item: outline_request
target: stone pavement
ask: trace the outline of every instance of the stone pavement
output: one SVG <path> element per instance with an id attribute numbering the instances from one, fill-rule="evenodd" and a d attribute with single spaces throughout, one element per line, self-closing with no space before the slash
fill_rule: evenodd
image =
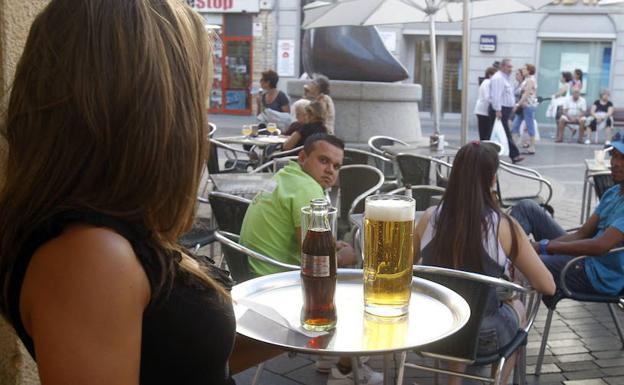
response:
<path id="1" fill-rule="evenodd" d="M 606 305 L 561 301 L 558 306 L 553 320 L 541 377 L 533 376 L 539 346 L 547 311 L 542 307 L 531 333 L 527 347 L 527 380 L 529 384 L 604 385 L 624 384 L 624 351 L 617 335 Z M 580 206 L 585 166 L 583 160 L 593 157 L 593 151 L 602 147 L 597 145 L 588 146 L 569 143 L 555 144 L 552 140 L 552 128 L 544 127 L 542 131 L 543 140 L 539 143 L 537 155 L 527 157 L 523 165 L 537 170 L 552 183 L 554 191 L 552 205 L 555 209 L 555 218 L 566 228 L 578 226 L 580 217 Z M 293 358 L 285 354 L 267 362 L 259 383 L 264 385 L 325 384 L 328 376 L 315 372 L 313 357 L 297 354 Z M 536 186 L 513 177 L 501 176 L 501 183 L 503 195 L 522 195 L 534 191 Z M 430 384 L 434 382 L 430 374 L 407 369 L 404 384 Z M 451 143 L 458 143 L 459 134 L 457 122 L 443 122 L 444 134 Z M 249 385 L 255 372 L 253 368 L 234 376 L 239 385 Z M 220 135 L 235 134 L 238 121 L 231 120 L 231 129 L 224 129 Z M 372 357 L 368 364 L 380 371 L 382 363 L 379 358 Z M 428 135 L 431 129 L 427 121 L 423 121 L 423 135 Z M 624 322 L 624 312 L 618 310 L 617 314 Z M 469 134 L 470 141 L 477 136 L 472 130 Z M 414 354 L 409 353 L 410 360 L 418 360 Z M 218 120 L 218 116 L 211 116 L 211 121 Z M 445 379 L 441 377 L 441 384 L 445 383 Z"/>

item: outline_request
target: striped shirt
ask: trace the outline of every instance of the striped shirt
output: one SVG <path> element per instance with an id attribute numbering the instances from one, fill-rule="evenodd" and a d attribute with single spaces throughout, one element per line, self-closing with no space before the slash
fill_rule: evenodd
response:
<path id="1" fill-rule="evenodd" d="M 490 83 L 490 99 L 492 108 L 496 111 L 501 111 L 501 107 L 513 107 L 515 103 L 515 99 L 513 87 L 510 81 L 510 76 L 500 71 L 492 76 Z"/>

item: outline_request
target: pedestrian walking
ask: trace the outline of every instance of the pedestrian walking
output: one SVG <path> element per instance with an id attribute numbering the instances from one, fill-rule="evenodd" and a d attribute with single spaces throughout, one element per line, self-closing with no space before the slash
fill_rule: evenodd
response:
<path id="1" fill-rule="evenodd" d="M 490 119 L 489 115 L 490 95 L 490 79 L 498 70 L 494 67 L 488 67 L 485 71 L 485 77 L 479 87 L 478 96 L 474 111 L 477 118 L 480 140 L 489 140 L 491 133 Z"/>

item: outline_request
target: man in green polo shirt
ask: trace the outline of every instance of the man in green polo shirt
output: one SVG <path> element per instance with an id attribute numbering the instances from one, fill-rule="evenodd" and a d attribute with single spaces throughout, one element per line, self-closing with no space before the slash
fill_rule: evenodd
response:
<path id="1" fill-rule="evenodd" d="M 309 137 L 305 142 L 303 150 L 299 153 L 297 162 L 292 161 L 274 176 L 275 186 L 272 192 L 261 192 L 253 200 L 245 215 L 240 236 L 241 244 L 277 260 L 294 265 L 300 265 L 301 223 L 301 208 L 309 205 L 311 200 L 325 197 L 324 190 L 331 187 L 335 184 L 343 159 L 344 142 L 334 136 L 323 134 L 316 134 Z M 355 264 L 355 255 L 352 248 L 344 242 L 338 241 L 337 245 L 338 251 L 337 255 L 339 267 Z M 250 259 L 249 263 L 253 273 L 259 276 L 284 271 L 278 267 Z"/>

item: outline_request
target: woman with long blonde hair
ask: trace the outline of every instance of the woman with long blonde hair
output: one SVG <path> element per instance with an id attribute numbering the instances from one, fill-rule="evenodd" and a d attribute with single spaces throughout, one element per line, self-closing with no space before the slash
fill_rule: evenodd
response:
<path id="1" fill-rule="evenodd" d="M 210 46 L 201 18 L 180 0 L 53 0 L 34 21 L 17 69 L 2 129 L 9 146 L 6 182 L 0 194 L 0 306 L 37 363 L 42 384 L 232 384 L 227 365 L 235 337 L 235 322 L 230 299 L 224 287 L 230 282 L 205 260 L 191 256 L 177 244 L 178 238 L 190 228 L 194 217 L 196 193 L 207 154 L 205 110 L 211 71 Z"/>

